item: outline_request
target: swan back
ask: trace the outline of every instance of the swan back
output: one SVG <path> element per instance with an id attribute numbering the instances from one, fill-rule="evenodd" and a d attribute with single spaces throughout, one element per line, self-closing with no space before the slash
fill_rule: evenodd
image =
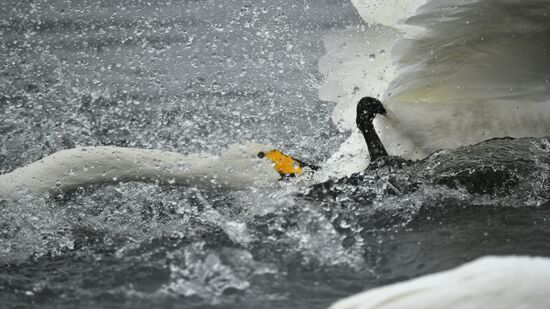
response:
<path id="1" fill-rule="evenodd" d="M 484 257 L 451 270 L 441 272 L 367 291 L 339 301 L 329 309 L 400 309 L 411 308 L 434 309 L 508 309 L 531 308 L 550 308 L 550 298 L 547 293 L 550 289 L 550 259 L 535 257 Z"/>

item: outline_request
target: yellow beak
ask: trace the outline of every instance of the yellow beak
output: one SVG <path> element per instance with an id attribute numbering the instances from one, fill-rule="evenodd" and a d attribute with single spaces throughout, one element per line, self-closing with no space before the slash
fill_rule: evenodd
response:
<path id="1" fill-rule="evenodd" d="M 262 158 L 266 158 L 273 162 L 274 169 L 278 172 L 284 177 L 298 176 L 302 174 L 304 170 L 303 171 L 304 164 L 300 161 L 293 158 L 277 150 L 273 150 L 268 152 L 262 152 L 258 153 L 258 157 Z"/>

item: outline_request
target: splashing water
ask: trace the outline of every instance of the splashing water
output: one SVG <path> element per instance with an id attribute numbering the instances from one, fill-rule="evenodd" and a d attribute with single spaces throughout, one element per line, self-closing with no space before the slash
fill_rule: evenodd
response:
<path id="1" fill-rule="evenodd" d="M 203 151 L 221 157 L 228 144 L 252 141 L 271 144 L 306 162 L 322 163 L 324 171 L 310 180 L 297 180 L 272 186 L 235 191 L 216 188 L 135 183 L 94 184 L 50 199 L 29 196 L 0 202 L 0 304 L 9 309 L 33 304 L 45 308 L 73 307 L 172 308 L 325 308 L 334 301 L 363 289 L 444 269 L 485 254 L 517 254 L 550 255 L 550 230 L 548 138 L 500 139 L 451 150 L 442 150 L 416 163 L 393 157 L 368 165 L 366 147 L 354 128 L 354 104 L 362 95 L 384 96 L 395 118 L 411 97 L 430 76 L 413 81 L 409 78 L 429 67 L 444 71 L 452 67 L 446 48 L 418 51 L 423 44 L 444 46 L 453 38 L 448 31 L 467 31 L 481 22 L 469 17 L 463 28 L 455 25 L 476 8 L 496 10 L 480 20 L 495 25 L 495 41 L 463 46 L 460 40 L 449 43 L 473 53 L 482 44 L 497 44 L 503 24 L 491 20 L 523 13 L 522 22 L 504 32 L 511 35 L 504 43 L 532 44 L 521 30 L 535 28 L 532 39 L 540 41 L 546 22 L 536 22 L 544 10 L 525 15 L 537 2 L 471 2 L 471 7 L 460 6 L 453 18 L 433 13 L 448 10 L 449 2 L 430 2 L 415 13 L 424 2 L 352 1 L 295 2 L 205 1 L 151 1 L 147 4 L 132 1 L 35 2 L 7 1 L 8 10 L 0 14 L 1 57 L 0 104 L 0 170 L 3 174 L 60 150 L 80 146 L 112 145 L 174 151 L 186 155 Z M 396 155 L 415 149 L 419 158 L 431 152 L 410 141 L 410 131 L 390 136 L 391 124 L 378 119 L 376 123 Z M 521 85 L 532 85 L 528 75 L 531 61 L 544 69 L 544 61 L 534 56 L 513 64 L 526 69 L 517 77 Z M 545 89 L 517 86 L 511 95 L 524 101 Z M 436 114 L 409 115 L 411 126 L 434 122 Z M 458 73 L 441 85 L 445 90 L 464 77 Z M 397 50 L 404 34 L 412 41 L 409 47 Z M 506 60 L 519 55 L 509 50 L 502 55 Z M 434 36 L 430 42 L 420 39 L 428 32 Z M 466 68 L 478 63 L 463 58 Z M 411 101 L 437 100 L 429 96 Z M 497 67 L 498 57 L 488 62 Z M 437 23 L 450 23 L 436 30 Z M 474 86 L 486 87 L 485 80 Z M 468 95 L 480 97 L 478 90 Z"/>

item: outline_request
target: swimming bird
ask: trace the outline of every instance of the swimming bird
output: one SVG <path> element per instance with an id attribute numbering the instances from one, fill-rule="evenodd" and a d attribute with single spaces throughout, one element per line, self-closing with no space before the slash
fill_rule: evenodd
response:
<path id="1" fill-rule="evenodd" d="M 214 188 L 241 189 L 266 186 L 276 184 L 280 177 L 269 161 L 258 158 L 257 154 L 262 151 L 267 152 L 273 150 L 272 146 L 252 143 L 241 145 L 232 145 L 220 155 L 193 154 L 187 155 L 166 151 L 105 146 L 91 147 L 84 147 L 62 150 L 51 155 L 6 174 L 0 175 L 0 198 L 13 197 L 26 193 L 51 196 L 90 184 L 126 182 L 130 181 L 151 182 L 166 184 L 191 185 Z"/>
<path id="2" fill-rule="evenodd" d="M 519 256 L 507 256 L 503 257 L 489 256 L 465 264 L 457 268 L 370 290 L 339 301 L 332 305 L 329 309 L 408 309 L 412 308 L 431 309 L 491 309 L 550 308 L 550 258 Z"/>

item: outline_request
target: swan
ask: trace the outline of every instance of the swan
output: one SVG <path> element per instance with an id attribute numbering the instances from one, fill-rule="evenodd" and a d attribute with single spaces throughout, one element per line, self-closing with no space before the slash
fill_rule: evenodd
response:
<path id="1" fill-rule="evenodd" d="M 158 150 L 128 148 L 108 146 L 84 147 L 62 150 L 51 155 L 6 174 L 0 175 L 0 197 L 14 197 L 26 193 L 38 195 L 54 195 L 86 185 L 101 183 L 112 183 L 132 181 L 155 182 L 166 184 L 193 185 L 214 188 L 241 189 L 266 186 L 276 184 L 280 177 L 270 161 L 258 157 L 258 152 L 270 152 L 273 146 L 254 143 L 230 145 L 227 150 L 218 156 L 202 154 L 192 154 L 188 155 Z"/>
<path id="2" fill-rule="evenodd" d="M 350 156 L 364 151 L 361 133 L 350 127 L 354 105 L 360 92 L 355 89 L 370 91 L 384 102 L 386 115 L 374 121 L 374 127 L 389 154 L 409 159 L 422 159 L 439 149 L 454 149 L 461 146 L 472 145 L 492 138 L 507 137 L 542 137 L 550 135 L 550 69 L 547 52 L 550 47 L 550 21 L 547 17 L 548 7 L 543 1 L 527 0 L 521 3 L 506 1 L 366 0 L 351 0 L 368 27 L 357 32 L 345 32 L 340 39 L 333 35 L 327 38 L 329 51 L 320 62 L 323 74 L 327 75 L 327 82 L 320 93 L 323 99 L 339 102 L 331 119 L 344 130 L 353 129 L 349 138 L 332 159 L 345 165 L 351 160 Z M 364 170 L 369 160 L 356 161 L 355 168 L 348 168 L 347 175 Z"/>
<path id="3" fill-rule="evenodd" d="M 412 308 L 431 309 L 517 309 L 524 308 L 537 309 L 550 308 L 550 258 L 521 256 L 486 256 L 453 269 L 374 289 L 340 300 L 333 304 L 329 309 L 408 309 Z"/>

